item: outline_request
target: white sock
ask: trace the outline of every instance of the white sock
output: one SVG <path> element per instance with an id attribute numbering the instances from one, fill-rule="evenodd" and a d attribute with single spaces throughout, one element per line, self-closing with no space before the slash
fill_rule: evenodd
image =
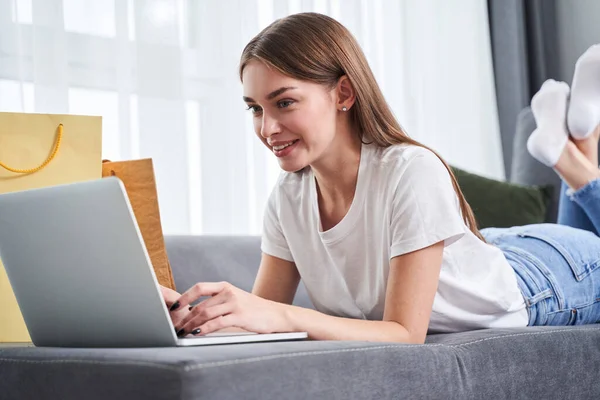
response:
<path id="1" fill-rule="evenodd" d="M 576 64 L 571 91 L 570 102 L 567 119 L 568 127 L 571 135 L 576 139 L 583 139 L 590 135 L 600 122 L 600 45 L 597 44 L 589 48 L 578 60 Z"/>
<path id="2" fill-rule="evenodd" d="M 568 140 L 568 134 L 566 124 L 567 101 L 569 94 L 569 86 L 565 83 L 552 80 L 547 80 L 533 97 L 531 103 L 531 109 L 537 125 L 537 127 L 527 141 L 527 148 L 530 154 L 539 161 L 547 166 L 552 167 L 557 163 L 559 158 L 563 151 Z"/>

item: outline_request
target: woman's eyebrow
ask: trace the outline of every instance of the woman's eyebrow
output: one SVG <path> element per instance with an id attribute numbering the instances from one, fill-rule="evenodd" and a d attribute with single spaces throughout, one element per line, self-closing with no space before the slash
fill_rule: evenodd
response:
<path id="1" fill-rule="evenodd" d="M 270 93 L 267 97 L 268 100 L 270 100 L 289 90 L 298 89 L 295 87 L 282 87 Z M 243 96 L 243 100 L 246 102 L 255 102 L 255 100 L 249 97 Z"/>

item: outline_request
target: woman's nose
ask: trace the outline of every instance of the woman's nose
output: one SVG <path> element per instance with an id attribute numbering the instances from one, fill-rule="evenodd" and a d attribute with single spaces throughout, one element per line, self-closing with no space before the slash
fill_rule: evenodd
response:
<path id="1" fill-rule="evenodd" d="M 280 132 L 280 126 L 278 120 L 266 114 L 263 114 L 261 130 L 260 132 L 262 137 L 267 138 L 275 134 Z"/>

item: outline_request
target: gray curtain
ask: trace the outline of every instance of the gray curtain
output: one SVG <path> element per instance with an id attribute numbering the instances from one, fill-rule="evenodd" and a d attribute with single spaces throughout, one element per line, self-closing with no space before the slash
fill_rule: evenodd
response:
<path id="1" fill-rule="evenodd" d="M 546 79 L 559 79 L 559 69 L 558 46 L 556 28 L 556 0 L 488 0 L 488 10 L 499 119 L 506 176 L 509 181 L 513 154 L 513 142 L 517 117 L 520 111 L 530 104 L 531 98 Z"/>

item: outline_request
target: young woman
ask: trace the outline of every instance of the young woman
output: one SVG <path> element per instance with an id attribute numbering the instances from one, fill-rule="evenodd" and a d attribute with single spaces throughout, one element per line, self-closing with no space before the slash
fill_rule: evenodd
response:
<path id="1" fill-rule="evenodd" d="M 312 339 L 384 341 L 423 344 L 427 333 L 460 331 L 483 328 L 599 323 L 600 319 L 600 185 L 597 155 L 600 115 L 600 47 L 592 47 L 578 62 L 569 106 L 567 84 L 548 81 L 531 103 L 538 126 L 527 146 L 535 157 L 556 169 L 566 183 L 561 200 L 559 223 L 478 231 L 472 212 L 447 164 L 433 151 L 408 137 L 394 118 L 354 37 L 340 24 L 327 16 L 306 12 L 278 20 L 258 34 L 244 49 L 239 70 L 246 104 L 253 115 L 255 134 L 275 154 L 283 171 L 266 205 L 262 245 L 262 262 L 251 294 L 224 282 L 196 284 L 182 295 L 163 288 L 163 293 L 179 335 L 204 334 L 231 327 L 257 332 L 307 331 Z M 290 306 L 301 278 L 317 310 Z M 212 296 L 192 308 L 187 306 L 202 296 Z M 577 140 L 570 140 L 566 126 L 567 110 L 570 132 Z"/>

